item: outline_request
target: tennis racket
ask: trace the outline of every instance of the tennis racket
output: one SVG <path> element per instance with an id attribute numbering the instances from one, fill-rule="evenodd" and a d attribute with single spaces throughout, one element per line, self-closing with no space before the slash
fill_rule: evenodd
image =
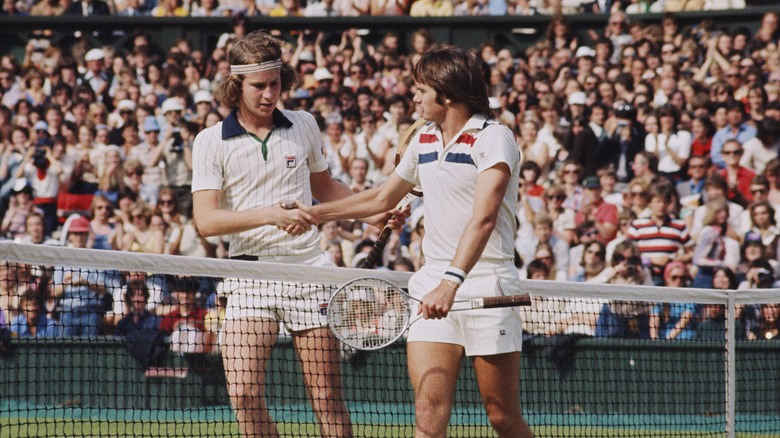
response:
<path id="1" fill-rule="evenodd" d="M 365 269 L 370 269 L 374 268 L 382 253 L 393 230 L 388 226 L 384 226 L 367 257 L 361 261 L 358 267 Z M 395 156 L 395 165 L 397 166 L 411 141 L 426 122 L 424 119 L 417 119 L 404 133 L 399 140 Z M 402 210 L 408 206 L 413 200 L 422 196 L 422 192 L 415 189 L 406 194 L 396 207 L 397 210 Z"/>
<path id="2" fill-rule="evenodd" d="M 334 335 L 343 343 L 357 350 L 375 350 L 383 348 L 393 343 L 418 319 L 412 320 L 413 302 L 420 302 L 389 281 L 370 277 L 363 277 L 349 281 L 336 290 L 331 296 L 327 308 L 327 322 Z M 530 295 L 526 294 L 492 297 L 455 301 L 451 311 L 458 311 L 531 305 Z"/>

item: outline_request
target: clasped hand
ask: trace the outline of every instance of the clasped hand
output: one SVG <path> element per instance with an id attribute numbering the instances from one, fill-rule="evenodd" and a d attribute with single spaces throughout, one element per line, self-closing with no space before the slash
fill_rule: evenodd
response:
<path id="1" fill-rule="evenodd" d="M 443 280 L 435 289 L 424 296 L 419 305 L 417 315 L 422 314 L 423 319 L 439 319 L 446 318 L 454 302 L 456 289 Z"/>
<path id="2" fill-rule="evenodd" d="M 279 229 L 293 235 L 300 235 L 308 231 L 310 227 L 319 225 L 319 220 L 312 215 L 311 207 L 304 204 L 297 200 L 286 200 L 278 202 L 281 209 L 279 219 L 276 224 Z M 400 230 L 405 224 L 406 219 L 410 216 L 410 208 L 406 207 L 402 209 L 398 209 L 361 219 L 362 221 L 376 226 L 380 228 L 387 226 L 394 230 Z"/>
<path id="3" fill-rule="evenodd" d="M 289 234 L 294 236 L 301 235 L 308 231 L 312 226 L 316 226 L 320 223 L 312 216 L 310 207 L 296 200 L 279 201 L 280 212 L 277 222 L 277 227 L 281 230 L 285 231 Z"/>

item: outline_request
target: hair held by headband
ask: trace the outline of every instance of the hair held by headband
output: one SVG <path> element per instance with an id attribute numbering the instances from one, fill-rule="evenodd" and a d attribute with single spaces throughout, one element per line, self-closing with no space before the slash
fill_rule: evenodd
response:
<path id="1" fill-rule="evenodd" d="M 299 82 L 299 78 L 294 69 L 282 60 L 282 42 L 264 31 L 253 31 L 235 42 L 228 53 L 227 59 L 231 66 L 231 74 L 223 79 L 219 84 L 214 96 L 224 105 L 232 109 L 238 108 L 244 79 L 249 74 L 279 69 L 282 91 L 288 91 Z"/>

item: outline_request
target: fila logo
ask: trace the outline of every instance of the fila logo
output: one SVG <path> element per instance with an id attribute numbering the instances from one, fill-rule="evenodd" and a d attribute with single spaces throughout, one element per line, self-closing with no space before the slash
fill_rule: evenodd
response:
<path id="1" fill-rule="evenodd" d="M 502 336 L 506 335 L 506 330 L 503 329 L 499 331 L 500 336 Z"/>
<path id="2" fill-rule="evenodd" d="M 289 168 L 295 168 L 296 166 L 296 156 L 294 155 L 290 156 L 285 156 L 286 167 Z"/>
<path id="3" fill-rule="evenodd" d="M 319 306 L 319 311 L 321 315 L 327 315 L 328 303 L 320 303 Z"/>

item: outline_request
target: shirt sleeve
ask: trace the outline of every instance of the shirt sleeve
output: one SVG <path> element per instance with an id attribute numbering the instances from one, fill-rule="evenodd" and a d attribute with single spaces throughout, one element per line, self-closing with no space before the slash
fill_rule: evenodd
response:
<path id="1" fill-rule="evenodd" d="M 503 125 L 495 124 L 487 127 L 478 138 L 474 146 L 474 152 L 472 156 L 480 173 L 502 162 L 509 166 L 510 172 L 517 166 L 521 160 L 521 154 L 511 130 Z"/>
<path id="2" fill-rule="evenodd" d="M 213 127 L 205 130 L 198 134 L 193 145 L 193 165 L 192 188 L 193 192 L 204 190 L 221 190 L 223 182 L 223 166 L 224 152 L 223 148 L 224 142 L 220 137 L 221 128 L 222 124 L 220 123 Z"/>
<path id="3" fill-rule="evenodd" d="M 418 154 L 419 136 L 426 128 L 422 128 L 410 142 L 403 155 L 398 165 L 396 166 L 395 171 L 401 178 L 419 187 L 420 183 L 418 168 Z"/>
<path id="4" fill-rule="evenodd" d="M 328 165 L 323 153 L 323 147 L 322 136 L 317 126 L 315 119 L 311 114 L 304 112 L 296 112 L 301 116 L 298 120 L 300 121 L 300 130 L 304 140 L 307 144 L 311 146 L 307 158 L 309 169 L 312 173 L 322 172 L 328 170 Z"/>

